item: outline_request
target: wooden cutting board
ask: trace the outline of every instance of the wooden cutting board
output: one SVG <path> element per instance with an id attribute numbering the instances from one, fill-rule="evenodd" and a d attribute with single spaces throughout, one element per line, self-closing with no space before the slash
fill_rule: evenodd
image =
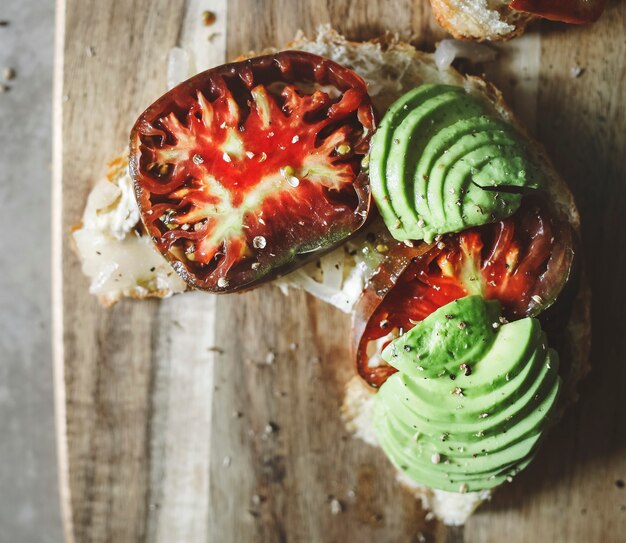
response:
<path id="1" fill-rule="evenodd" d="M 488 69 L 515 109 L 548 148 L 578 198 L 584 222 L 583 246 L 594 293 L 594 371 L 581 388 L 581 400 L 549 438 L 534 464 L 511 485 L 504 488 L 462 528 L 449 529 L 426 517 L 419 504 L 395 483 L 392 469 L 381 452 L 347 436 L 339 417 L 343 386 L 353 372 L 348 355 L 349 318 L 301 292 L 286 297 L 271 286 L 250 293 L 219 298 L 195 292 L 160 301 L 122 302 L 107 311 L 91 296 L 70 242 L 69 228 L 79 221 L 88 192 L 108 160 L 125 148 L 129 128 L 141 111 L 165 90 L 166 54 L 175 45 L 203 44 L 199 67 L 216 64 L 247 51 L 284 43 L 300 28 L 311 35 L 318 24 L 329 22 L 349 38 L 368 39 L 390 30 L 429 49 L 440 36 L 425 0 L 338 0 L 334 1 L 228 0 L 59 0 L 55 105 L 54 224 L 54 308 L 59 459 L 64 521 L 69 542 L 397 542 L 444 541 L 493 542 L 614 542 L 626 540 L 626 489 L 616 481 L 626 479 L 626 291 L 623 279 L 626 266 L 626 2 L 613 2 L 597 25 L 581 28 L 539 23 L 528 36 L 502 47 L 498 64 Z M 202 27 L 199 14 L 205 8 L 218 13 L 214 27 Z M 331 514 L 331 499 L 341 502 L 341 513 Z"/>

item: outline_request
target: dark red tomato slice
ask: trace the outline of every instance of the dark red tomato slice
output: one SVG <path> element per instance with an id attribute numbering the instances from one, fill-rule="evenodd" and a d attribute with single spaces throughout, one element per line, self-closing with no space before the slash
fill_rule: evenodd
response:
<path id="1" fill-rule="evenodd" d="M 371 386 L 379 386 L 396 370 L 380 359 L 380 352 L 394 338 L 411 328 L 441 306 L 466 295 L 478 294 L 501 301 L 504 316 L 510 320 L 537 315 L 555 301 L 569 277 L 574 255 L 574 242 L 572 230 L 568 223 L 557 219 L 540 201 L 528 198 L 514 216 L 505 220 L 444 237 L 434 245 L 421 244 L 413 248 L 402 245 L 394 246 L 366 287 L 355 308 L 353 324 L 353 345 L 359 373 Z"/>
<path id="2" fill-rule="evenodd" d="M 159 250 L 191 287 L 225 293 L 251 287 L 302 263 L 310 253 L 329 249 L 360 228 L 366 220 L 370 206 L 369 186 L 361 167 L 374 127 L 373 109 L 363 80 L 355 73 L 327 59 L 310 53 L 288 51 L 221 66 L 197 75 L 168 92 L 141 115 L 131 133 L 130 168 L 143 221 Z"/>
<path id="3" fill-rule="evenodd" d="M 551 20 L 559 21 L 574 24 L 583 24 L 596 21 L 602 13 L 606 5 L 606 0 L 512 0 L 509 5 L 516 10 L 532 13 Z"/>

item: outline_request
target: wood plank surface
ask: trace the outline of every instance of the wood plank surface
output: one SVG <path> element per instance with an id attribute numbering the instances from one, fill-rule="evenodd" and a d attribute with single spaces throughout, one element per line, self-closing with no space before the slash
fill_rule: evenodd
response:
<path id="1" fill-rule="evenodd" d="M 621 279 L 626 262 L 626 109 L 626 3 L 614 2 L 597 25 L 579 28 L 539 23 L 524 38 L 501 47 L 500 62 L 487 70 L 514 107 L 548 148 L 578 198 L 584 222 L 583 246 L 594 293 L 594 372 L 581 388 L 581 400 L 551 436 L 534 464 L 479 511 L 463 529 L 449 529 L 427 518 L 418 503 L 398 486 L 384 454 L 350 437 L 338 417 L 345 383 L 353 372 L 347 351 L 350 319 L 332 308 L 299 292 L 286 297 L 270 286 L 245 294 L 218 298 L 196 292 L 161 301 L 123 302 L 105 311 L 90 294 L 67 233 L 79 220 L 89 190 L 109 159 L 124 148 L 131 123 L 145 107 L 165 90 L 165 60 L 169 49 L 178 44 L 198 50 L 198 70 L 244 52 L 285 43 L 300 29 L 311 35 L 318 24 L 328 22 L 352 39 L 371 38 L 389 29 L 427 49 L 443 34 L 433 24 L 428 3 L 422 0 L 367 1 L 201 0 L 64 0 L 59 2 L 56 90 L 54 304 L 60 463 L 67 541 L 86 542 L 337 542 L 502 541 L 623 542 L 626 531 L 626 491 L 615 482 L 626 478 L 626 397 L 621 390 L 626 380 L 626 298 Z M 202 28 L 199 22 L 202 8 L 218 12 L 216 28 Z M 341 502 L 342 512 L 331 514 L 331 499 Z M 571 76 L 575 67 L 584 69 L 578 78 Z"/>

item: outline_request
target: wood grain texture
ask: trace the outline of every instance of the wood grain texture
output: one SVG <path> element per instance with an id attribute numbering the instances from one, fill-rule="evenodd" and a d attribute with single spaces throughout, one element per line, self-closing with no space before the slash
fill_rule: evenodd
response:
<path id="1" fill-rule="evenodd" d="M 626 528 L 626 489 L 617 488 L 615 480 L 626 479 L 626 401 L 620 390 L 626 379 L 625 295 L 620 280 L 626 261 L 626 161 L 625 62 L 626 4 L 615 2 L 597 25 L 582 28 L 541 25 L 523 39 L 501 47 L 501 62 L 488 71 L 513 105 L 548 148 L 577 195 L 584 221 L 583 244 L 594 290 L 594 374 L 582 387 L 582 399 L 548 440 L 536 462 L 477 513 L 464 529 L 448 529 L 426 518 L 418 503 L 395 484 L 392 468 L 381 453 L 347 436 L 338 415 L 345 381 L 353 374 L 347 355 L 349 320 L 344 314 L 299 292 L 286 297 L 272 286 L 228 297 L 187 294 L 160 302 L 121 302 L 108 312 L 97 306 L 70 246 L 67 230 L 79 221 L 89 188 L 109 158 L 124 147 L 131 122 L 164 90 L 166 52 L 176 44 L 206 43 L 206 55 L 197 66 L 242 53 L 288 42 L 299 28 L 311 35 L 318 24 L 329 22 L 350 38 L 371 38 L 389 29 L 427 49 L 440 34 L 425 1 L 229 0 L 224 25 L 211 43 L 193 31 L 194 19 L 205 6 L 198 0 L 120 0 L 104 3 L 93 0 L 66 0 L 58 4 L 65 33 L 59 40 L 60 65 L 56 93 L 56 269 L 55 296 L 57 373 L 59 377 L 61 461 L 68 532 L 75 542 L 321 542 L 448 542 L 532 541 L 621 541 Z M 339 500 L 342 511 L 334 516 L 330 503 Z M 570 75 L 575 65 L 585 69 L 578 79 Z"/>
<path id="2" fill-rule="evenodd" d="M 57 293 L 56 303 L 62 303 L 63 327 L 57 323 L 56 341 L 62 341 L 66 415 L 63 428 L 67 442 L 67 472 L 60 476 L 67 488 L 71 513 L 70 539 L 78 542 L 143 541 L 147 532 L 150 463 L 149 458 L 151 400 L 153 388 L 153 362 L 159 306 L 157 302 L 136 303 L 124 302 L 105 312 L 88 292 L 88 284 L 72 251 L 68 234 L 70 227 L 79 222 L 88 192 L 104 164 L 125 146 L 130 122 L 153 100 L 162 93 L 164 57 L 175 42 L 181 25 L 184 2 L 167 0 L 147 2 L 125 0 L 112 2 L 68 0 L 58 7 L 64 10 L 64 24 L 62 92 L 57 97 L 57 107 L 61 107 L 61 148 L 57 150 L 57 168 L 61 168 L 62 189 L 58 246 L 63 276 L 62 291 Z"/>

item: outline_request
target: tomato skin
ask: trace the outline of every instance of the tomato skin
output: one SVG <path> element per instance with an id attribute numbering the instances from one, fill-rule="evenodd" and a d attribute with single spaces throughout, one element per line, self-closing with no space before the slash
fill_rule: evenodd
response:
<path id="1" fill-rule="evenodd" d="M 573 24 L 584 24 L 594 22 L 600 17 L 606 5 L 606 0 L 512 0 L 509 5 L 512 9 L 532 13 L 547 19 L 557 21 Z"/>
<path id="2" fill-rule="evenodd" d="M 396 369 L 383 363 L 370 368 L 372 342 L 382 342 L 374 350 L 377 355 L 393 338 L 386 335 L 391 332 L 399 336 L 440 307 L 456 299 L 473 294 L 480 294 L 489 299 L 498 299 L 502 305 L 504 316 L 510 320 L 539 315 L 554 303 L 566 284 L 574 263 L 574 233 L 566 221 L 558 219 L 545 203 L 529 196 L 515 215 L 502 221 L 443 237 L 435 244 L 418 244 L 411 248 L 399 243 L 391 248 L 386 259 L 369 281 L 355 307 L 353 318 L 352 352 L 360 375 L 370 386 L 379 387 Z"/>
<path id="3" fill-rule="evenodd" d="M 143 221 L 156 246 L 186 282 L 194 288 L 222 293 L 248 289 L 302 264 L 317 253 L 331 249 L 364 225 L 370 210 L 369 182 L 361 167 L 375 125 L 373 108 L 364 82 L 357 74 L 323 57 L 303 52 L 288 51 L 220 66 L 192 77 L 161 97 L 140 116 L 131 133 L 130 168 Z"/>
<path id="4" fill-rule="evenodd" d="M 420 243 L 412 247 L 401 243 L 392 245 L 389 253 L 369 280 L 364 290 L 356 304 L 352 316 L 352 357 L 356 360 L 358 373 L 369 384 L 376 387 L 381 386 L 390 374 L 395 372 L 394 368 L 385 364 L 372 368 L 368 367 L 367 345 L 369 341 L 382 337 L 398 323 L 394 322 L 389 323 L 388 315 L 380 310 L 383 303 L 392 293 L 399 280 L 410 265 L 433 249 L 434 244 Z M 399 305 L 391 303 L 396 309 Z"/>

